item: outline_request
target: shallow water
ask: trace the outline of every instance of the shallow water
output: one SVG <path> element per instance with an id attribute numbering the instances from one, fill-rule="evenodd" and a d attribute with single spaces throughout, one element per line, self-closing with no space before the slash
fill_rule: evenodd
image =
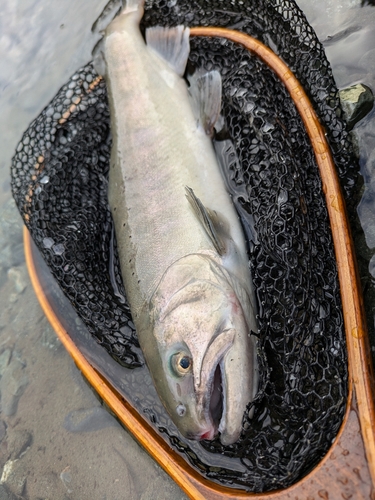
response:
<path id="1" fill-rule="evenodd" d="M 0 390 L 2 394 L 0 420 L 0 468 L 3 472 L 1 479 L 11 491 L 23 498 L 84 499 L 149 499 L 186 498 L 183 493 L 101 406 L 54 335 L 36 300 L 26 272 L 22 250 L 22 223 L 11 197 L 9 181 L 9 166 L 15 147 L 23 132 L 75 70 L 90 59 L 91 50 L 97 39 L 89 31 L 107 1 L 90 2 L 66 0 L 63 5 L 56 1 L 21 0 L 17 2 L 4 0 L 0 20 L 0 121 L 1 125 L 0 148 L 0 337 Z M 360 1 L 352 0 L 299 0 L 299 4 L 325 44 L 339 89 L 361 81 L 375 89 L 375 74 L 368 68 L 375 68 L 375 46 L 374 41 L 375 7 L 360 7 Z M 366 187 L 358 211 L 365 234 L 359 251 L 367 260 L 371 258 L 375 244 L 374 204 L 375 200 L 375 171 L 372 148 L 375 133 L 372 113 L 355 127 L 361 158 L 361 169 Z M 371 290 L 370 274 L 365 269 L 363 276 Z M 375 278 L 375 263 L 373 258 L 370 268 Z M 7 498 L 0 483 L 0 498 Z M 369 321 L 373 324 L 373 309 L 369 313 Z M 369 308 L 374 307 L 375 301 L 370 301 Z"/>

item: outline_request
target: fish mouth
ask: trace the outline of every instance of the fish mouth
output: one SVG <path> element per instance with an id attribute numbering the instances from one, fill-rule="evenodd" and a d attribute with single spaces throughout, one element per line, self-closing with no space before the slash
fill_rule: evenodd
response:
<path id="1" fill-rule="evenodd" d="M 211 358 L 211 367 L 208 378 L 203 406 L 206 421 L 213 430 L 212 435 L 209 439 L 214 439 L 218 432 L 226 427 L 226 384 L 226 377 L 224 367 L 224 357 L 232 346 L 233 340 L 232 336 L 227 337 L 222 335 L 215 339 L 216 346 L 211 351 L 206 358 Z M 201 438 L 199 439 L 208 439 L 207 437 Z"/>
<path id="2" fill-rule="evenodd" d="M 211 374 L 211 383 L 208 383 L 208 389 L 205 395 L 204 400 L 203 407 L 204 423 L 201 428 L 201 431 L 193 433 L 187 433 L 186 438 L 194 440 L 213 440 L 217 435 L 223 417 L 224 401 L 225 398 L 223 388 L 223 381 L 221 360 L 220 359 L 213 371 L 213 377 Z"/>
<path id="3" fill-rule="evenodd" d="M 222 428 L 226 428 L 226 410 L 227 406 L 226 401 L 226 376 L 224 366 L 224 358 L 233 345 L 235 336 L 235 330 L 231 328 L 219 332 L 213 337 L 211 342 L 208 347 L 202 362 L 199 379 L 199 383 L 196 387 L 197 399 L 197 404 L 200 409 L 202 427 L 202 431 L 194 439 L 207 439 L 212 440 Z"/>
<path id="4" fill-rule="evenodd" d="M 211 387 L 208 412 L 214 427 L 216 435 L 221 422 L 223 416 L 223 412 L 225 404 L 225 395 L 223 389 L 223 383 L 222 364 L 221 359 L 215 369 Z"/>

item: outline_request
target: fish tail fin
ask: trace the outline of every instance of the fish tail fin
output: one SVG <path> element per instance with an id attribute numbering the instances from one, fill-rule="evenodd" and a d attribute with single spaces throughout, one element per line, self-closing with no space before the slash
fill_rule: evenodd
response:
<path id="1" fill-rule="evenodd" d="M 221 74 L 216 70 L 206 72 L 198 71 L 188 78 L 190 84 L 189 91 L 191 98 L 194 113 L 199 122 L 204 129 L 207 135 L 212 136 L 214 127 L 220 116 L 222 95 L 222 87 Z"/>

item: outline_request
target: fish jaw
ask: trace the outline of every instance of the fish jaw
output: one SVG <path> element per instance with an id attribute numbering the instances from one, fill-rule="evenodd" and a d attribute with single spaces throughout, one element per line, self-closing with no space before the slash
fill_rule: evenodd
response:
<path id="1" fill-rule="evenodd" d="M 206 421 L 211 423 L 215 430 L 214 436 L 220 432 L 220 440 L 223 445 L 230 445 L 237 441 L 242 431 L 242 422 L 247 405 L 254 399 L 258 388 L 258 374 L 256 352 L 256 344 L 248 331 L 247 325 L 239 303 L 234 304 L 232 295 L 232 307 L 236 312 L 231 318 L 233 327 L 225 330 L 214 340 L 207 350 L 202 364 L 200 378 L 200 387 L 196 387 L 198 413 L 202 413 Z"/>
<path id="2" fill-rule="evenodd" d="M 223 399 L 223 412 L 218 429 L 220 433 L 220 439 L 223 445 L 230 445 L 237 441 L 242 431 L 242 422 L 247 406 L 254 398 L 258 389 L 258 373 L 256 347 L 256 343 L 247 331 L 239 328 L 231 349 L 227 351 L 221 362 Z M 248 341 L 242 341 L 239 337 L 243 331 L 248 337 Z"/>

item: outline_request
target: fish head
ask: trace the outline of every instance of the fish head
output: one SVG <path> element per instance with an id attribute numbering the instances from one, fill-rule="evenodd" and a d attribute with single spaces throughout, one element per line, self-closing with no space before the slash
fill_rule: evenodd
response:
<path id="1" fill-rule="evenodd" d="M 237 440 L 242 430 L 242 420 L 247 404 L 253 399 L 257 384 L 255 351 L 241 303 L 227 278 L 216 264 L 200 256 L 189 256 L 171 267 L 165 275 L 152 300 L 153 329 L 150 337 L 142 348 L 160 398 L 177 427 L 186 438 L 198 440 L 206 439 L 211 440 L 220 432 L 220 439 L 223 444 L 231 444 Z"/>

